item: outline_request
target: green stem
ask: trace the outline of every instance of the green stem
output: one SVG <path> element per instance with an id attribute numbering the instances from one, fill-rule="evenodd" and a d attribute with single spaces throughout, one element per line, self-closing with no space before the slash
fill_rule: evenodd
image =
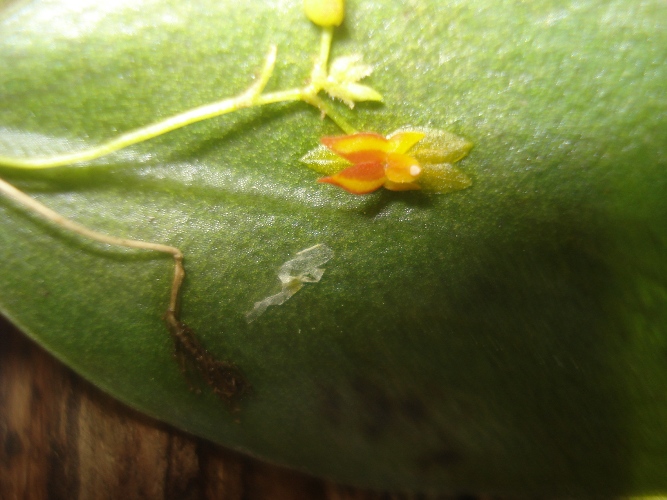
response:
<path id="1" fill-rule="evenodd" d="M 27 169 L 47 169 L 96 159 L 138 143 L 143 142 L 191 124 L 246 108 L 280 102 L 302 100 L 302 89 L 291 89 L 284 91 L 265 94 L 249 99 L 245 94 L 195 108 L 141 128 L 130 131 L 100 145 L 92 148 L 76 152 L 46 157 L 26 158 L 19 158 L 0 156 L 0 165 L 8 167 Z"/>
<path id="2" fill-rule="evenodd" d="M 311 81 L 314 84 L 319 86 L 319 82 L 325 81 L 327 77 L 327 73 L 328 61 L 333 38 L 333 27 L 324 27 L 321 34 L 319 52 L 314 64 L 311 74 Z"/>
<path id="3" fill-rule="evenodd" d="M 302 95 L 302 100 L 316 107 L 327 116 L 342 130 L 347 134 L 354 134 L 358 132 L 347 120 L 325 101 L 320 98 L 317 94 L 310 93 Z"/>
<path id="4" fill-rule="evenodd" d="M 246 108 L 281 102 L 303 101 L 316 107 L 331 118 L 345 133 L 354 133 L 354 128 L 331 107 L 316 96 L 321 87 L 322 78 L 326 79 L 326 68 L 333 30 L 323 29 L 320 51 L 313 73 L 321 71 L 322 75 L 308 86 L 263 94 L 261 93 L 271 77 L 276 62 L 276 47 L 271 47 L 264 66 L 256 82 L 245 91 L 239 95 L 197 107 L 140 128 L 130 131 L 97 146 L 76 152 L 44 157 L 20 158 L 0 155 L 0 166 L 24 169 L 48 169 L 93 160 L 197 122 L 220 116 Z"/>
<path id="5" fill-rule="evenodd" d="M 275 66 L 277 50 L 275 46 L 271 47 L 263 68 L 256 82 L 239 95 L 197 107 L 140 128 L 130 131 L 97 146 L 79 151 L 44 157 L 22 158 L 0 155 L 0 165 L 5 167 L 34 170 L 52 168 L 93 160 L 197 122 L 220 116 L 246 108 L 275 103 L 301 100 L 318 108 L 344 131 L 349 134 L 357 132 L 336 110 L 317 96 L 327 78 L 327 67 L 333 36 L 333 27 L 322 28 L 319 52 L 311 74 L 311 83 L 303 88 L 297 88 L 263 94 L 262 93 L 272 74 Z"/>

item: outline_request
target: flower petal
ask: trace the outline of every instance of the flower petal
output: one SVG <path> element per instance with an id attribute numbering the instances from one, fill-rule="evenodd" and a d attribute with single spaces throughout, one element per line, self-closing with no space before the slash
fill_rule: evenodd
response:
<path id="1" fill-rule="evenodd" d="M 388 140 L 390 144 L 390 151 L 397 153 L 405 153 L 427 135 L 423 132 L 417 131 L 406 131 L 395 133 L 389 136 Z"/>
<path id="2" fill-rule="evenodd" d="M 420 185 L 416 183 L 398 183 L 387 180 L 384 185 L 385 188 L 392 191 L 401 191 L 418 190 L 422 189 Z"/>
<path id="3" fill-rule="evenodd" d="M 385 167 L 385 174 L 388 180 L 395 183 L 406 183 L 413 182 L 418 178 L 422 171 L 421 167 L 415 159 L 408 155 L 396 153 L 391 153 L 387 155 L 387 161 Z"/>
<path id="4" fill-rule="evenodd" d="M 363 132 L 345 136 L 323 137 L 320 142 L 339 155 L 351 161 L 350 155 L 354 156 L 354 154 L 363 151 L 377 151 L 386 153 L 390 152 L 390 143 L 385 137 L 376 133 Z"/>
<path id="5" fill-rule="evenodd" d="M 382 95 L 371 87 L 364 85 L 350 82 L 342 83 L 331 82 L 326 84 L 324 90 L 333 98 L 341 99 L 349 108 L 354 108 L 354 102 L 369 101 L 382 101 L 383 99 Z"/>
<path id="6" fill-rule="evenodd" d="M 336 58 L 331 62 L 329 72 L 329 80 L 337 83 L 350 82 L 356 82 L 370 75 L 373 71 L 372 66 L 362 63 L 362 55 L 358 54 L 342 56 Z"/>
<path id="7" fill-rule="evenodd" d="M 340 187 L 354 194 L 366 194 L 374 191 L 383 186 L 386 180 L 384 165 L 378 162 L 368 162 L 356 164 L 334 175 L 319 179 L 318 182 L 329 183 Z"/>

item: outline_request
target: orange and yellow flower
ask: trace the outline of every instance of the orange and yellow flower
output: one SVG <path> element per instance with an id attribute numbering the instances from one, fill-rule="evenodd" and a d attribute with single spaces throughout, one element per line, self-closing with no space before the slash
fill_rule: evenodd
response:
<path id="1" fill-rule="evenodd" d="M 405 153 L 425 136 L 421 132 L 402 132 L 387 138 L 375 133 L 359 133 L 351 135 L 335 137 L 324 137 L 320 140 L 325 146 L 344 159 L 352 163 L 351 166 L 333 175 L 319 179 L 319 181 L 336 185 L 354 194 L 364 194 L 372 192 L 383 186 L 388 189 L 398 191 L 420 189 L 415 182 L 421 173 L 422 169 L 418 161 Z"/>
<path id="2" fill-rule="evenodd" d="M 465 156 L 472 145 L 459 137 L 444 131 L 425 129 L 421 130 L 400 130 L 386 137 L 372 132 L 363 132 L 350 135 L 322 138 L 320 147 L 306 155 L 302 160 L 315 170 L 329 175 L 318 181 L 339 186 L 352 194 L 365 194 L 373 192 L 382 187 L 394 191 L 402 191 L 424 189 L 431 192 L 442 193 L 467 188 L 471 183 L 470 179 L 450 163 L 457 161 Z"/>

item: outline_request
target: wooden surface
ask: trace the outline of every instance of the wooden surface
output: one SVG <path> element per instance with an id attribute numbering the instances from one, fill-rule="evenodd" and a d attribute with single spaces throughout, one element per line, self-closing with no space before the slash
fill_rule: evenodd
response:
<path id="1" fill-rule="evenodd" d="M 198 439 L 142 415 L 122 405 L 76 375 L 0 317 L 0 499 L 125 499 L 145 498 L 149 499 L 296 500 L 322 499 L 329 500 L 425 499 L 434 497 L 366 492 L 342 486 L 256 461 Z"/>

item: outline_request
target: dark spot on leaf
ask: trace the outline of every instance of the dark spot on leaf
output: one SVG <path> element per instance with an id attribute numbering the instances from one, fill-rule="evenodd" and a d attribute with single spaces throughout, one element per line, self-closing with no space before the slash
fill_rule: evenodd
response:
<path id="1" fill-rule="evenodd" d="M 456 496 L 456 500 L 480 500 L 480 498 L 484 498 L 486 497 L 481 497 L 477 495 L 468 493 L 463 493 L 465 494 L 460 494 Z"/>
<path id="2" fill-rule="evenodd" d="M 337 427 L 342 423 L 342 411 L 343 403 L 341 395 L 335 387 L 329 386 L 321 387 L 320 392 L 320 405 L 321 411 L 325 419 L 331 424 Z"/>
<path id="3" fill-rule="evenodd" d="M 419 423 L 424 421 L 427 417 L 427 412 L 426 407 L 423 401 L 415 397 L 410 397 L 401 402 L 400 407 L 403 414 L 414 423 Z"/>
<path id="4" fill-rule="evenodd" d="M 445 468 L 450 468 L 459 464 L 464 459 L 460 452 L 449 446 L 444 447 L 435 451 L 427 453 L 418 458 L 417 465 L 424 472 L 430 472 L 434 470 Z"/>
<path id="5" fill-rule="evenodd" d="M 183 372 L 187 373 L 189 368 L 193 368 L 220 399 L 231 405 L 234 410 L 238 409 L 238 404 L 242 396 L 250 391 L 250 386 L 245 377 L 237 366 L 231 362 L 219 361 L 207 350 L 203 347 L 194 333 L 186 324 L 177 320 L 175 314 L 169 310 L 165 315 L 165 320 L 174 342 L 174 350 L 175 356 Z"/>
<path id="6" fill-rule="evenodd" d="M 393 417 L 393 410 L 391 401 L 384 391 L 375 385 L 367 381 L 358 378 L 353 384 L 353 388 L 361 400 L 361 407 L 364 409 L 361 415 L 362 423 L 361 422 L 362 431 L 367 438 L 372 440 L 376 440 L 384 434 L 388 425 Z"/>

